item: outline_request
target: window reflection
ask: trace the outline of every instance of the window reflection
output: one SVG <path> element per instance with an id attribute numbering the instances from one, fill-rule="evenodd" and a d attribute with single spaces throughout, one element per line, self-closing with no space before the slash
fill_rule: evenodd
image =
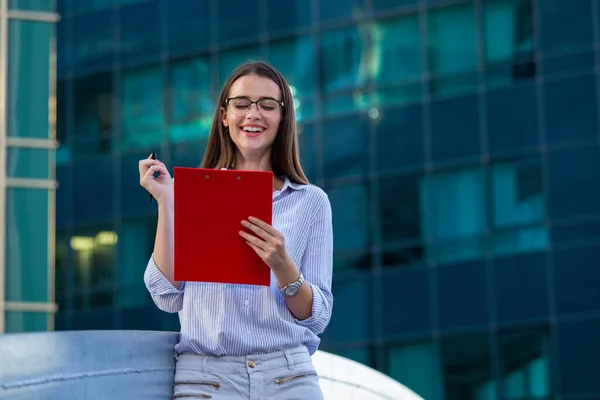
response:
<path id="1" fill-rule="evenodd" d="M 334 250 L 338 251 L 362 249 L 369 247 L 371 245 L 370 214 L 368 187 L 364 185 L 359 185 L 345 186 L 332 188 L 327 190 L 332 206 L 332 211 L 333 227 L 336 237 L 334 244 Z"/>
<path id="2" fill-rule="evenodd" d="M 333 282 L 332 290 L 336 297 L 336 301 L 345 306 L 339 308 L 332 316 L 331 321 L 327 329 L 329 339 L 336 343 L 347 342 L 355 342 L 368 340 L 373 337 L 372 322 L 373 311 L 372 298 L 373 300 L 372 287 L 372 280 L 364 277 L 351 279 L 337 280 Z M 358 324 L 352 322 L 357 320 L 362 322 Z M 350 324 L 353 329 L 347 329 Z"/>
<path id="3" fill-rule="evenodd" d="M 368 140 L 369 128 L 369 120 L 363 116 L 354 116 L 327 121 L 323 123 L 323 154 L 324 172 L 326 179 L 353 176 L 364 176 L 367 172 L 369 156 L 369 144 Z"/>
<path id="4" fill-rule="evenodd" d="M 123 128 L 122 135 L 122 145 L 124 149 L 153 147 L 159 146 L 162 140 L 163 110 L 163 85 L 162 70 L 159 64 L 148 68 L 125 71 L 122 76 L 122 124 Z"/>
<path id="5" fill-rule="evenodd" d="M 262 59 L 262 55 L 259 46 L 250 46 L 238 48 L 221 52 L 218 56 L 218 71 L 219 75 L 218 82 L 218 87 L 219 91 L 234 70 L 240 65 L 249 60 L 255 60 Z M 244 20 L 244 30 L 246 24 Z"/>
<path id="6" fill-rule="evenodd" d="M 435 400 L 442 398 L 440 383 L 442 379 L 438 353 L 436 347 L 430 342 L 423 342 L 421 343 L 411 343 L 395 345 L 390 346 L 386 352 L 386 369 L 387 375 L 401 383 L 420 396 L 424 399 Z"/>
<path id="7" fill-rule="evenodd" d="M 112 150 L 114 129 L 113 114 L 114 105 L 113 79 L 111 74 L 101 74 L 75 80 L 73 84 L 73 112 L 74 116 L 73 127 L 74 136 L 73 138 L 74 156 L 83 157 L 91 153 L 108 153 Z"/>
<path id="8" fill-rule="evenodd" d="M 283 2 L 280 0 L 267 0 L 266 4 L 267 22 L 267 29 L 269 33 L 292 31 L 306 26 L 310 23 L 311 17 L 311 5 L 312 3 L 305 0 L 290 0 Z"/>
<path id="9" fill-rule="evenodd" d="M 167 18 L 169 49 L 170 54 L 176 53 L 192 51 L 199 48 L 205 48 L 209 44 L 211 37 L 210 33 L 211 29 L 209 6 L 210 0 L 179 0 L 179 1 L 167 1 Z"/>
<path id="10" fill-rule="evenodd" d="M 345 89 L 350 89 L 365 84 L 368 72 L 367 67 L 366 47 L 364 34 L 357 26 L 344 29 L 324 32 L 321 37 L 321 52 L 322 56 L 320 65 L 321 75 L 323 82 L 323 90 L 326 92 Z"/>
<path id="11" fill-rule="evenodd" d="M 161 50 L 161 32 L 162 28 L 161 19 L 161 5 L 159 0 L 147 0 L 122 7 L 120 11 L 120 28 L 119 47 L 121 51 L 121 59 L 123 63 L 150 58 L 157 59 Z"/>

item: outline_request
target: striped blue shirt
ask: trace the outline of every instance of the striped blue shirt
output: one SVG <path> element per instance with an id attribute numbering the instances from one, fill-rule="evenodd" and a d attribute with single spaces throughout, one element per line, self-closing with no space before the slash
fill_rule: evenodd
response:
<path id="1" fill-rule="evenodd" d="M 312 315 L 304 320 L 296 320 L 288 308 L 272 271 L 270 287 L 247 285 L 200 282 L 183 282 L 179 290 L 174 287 L 160 271 L 151 256 L 144 275 L 146 286 L 158 308 L 170 313 L 178 312 L 181 326 L 180 341 L 175 347 L 176 353 L 218 356 L 241 356 L 271 352 L 306 345 L 311 355 L 317 350 L 320 342 L 318 335 L 324 331 L 331 317 L 333 302 L 331 290 L 333 251 L 331 205 L 325 192 L 316 186 L 294 184 L 286 177 L 282 189 L 273 193 L 273 227 L 283 234 L 288 254 L 303 274 L 313 293 Z"/>

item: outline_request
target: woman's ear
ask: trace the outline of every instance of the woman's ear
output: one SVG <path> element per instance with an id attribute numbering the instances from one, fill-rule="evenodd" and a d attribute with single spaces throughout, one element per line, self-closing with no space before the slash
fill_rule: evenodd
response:
<path id="1" fill-rule="evenodd" d="M 221 107 L 221 120 L 224 126 L 227 127 L 228 127 L 227 114 L 227 112 L 225 108 Z"/>

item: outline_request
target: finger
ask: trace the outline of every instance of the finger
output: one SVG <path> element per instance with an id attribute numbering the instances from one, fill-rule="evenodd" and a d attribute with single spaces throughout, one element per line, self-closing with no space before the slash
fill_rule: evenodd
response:
<path id="1" fill-rule="evenodd" d="M 247 221 L 242 221 L 242 225 L 247 228 L 254 232 L 261 237 L 267 241 L 272 240 L 273 236 L 258 226 Z"/>
<path id="2" fill-rule="evenodd" d="M 169 176 L 167 169 L 165 167 L 157 165 L 154 165 L 149 167 L 144 176 L 144 181 L 148 181 L 156 179 L 154 177 L 154 173 L 158 172 L 162 175 Z"/>
<path id="3" fill-rule="evenodd" d="M 260 248 L 254 244 L 248 241 L 245 242 L 248 244 L 264 261 L 264 259 L 266 256 L 266 252 L 265 252 Z"/>
<path id="4" fill-rule="evenodd" d="M 142 176 L 146 173 L 148 168 L 154 165 L 157 165 L 162 166 L 166 168 L 166 166 L 161 161 L 157 160 L 148 159 L 144 159 L 139 161 L 139 171 L 141 176 Z"/>
<path id="5" fill-rule="evenodd" d="M 266 232 L 273 236 L 279 235 L 281 233 L 278 231 L 269 224 L 257 218 L 250 216 L 249 219 L 250 222 L 264 230 Z"/>
<path id="6" fill-rule="evenodd" d="M 246 241 L 251 243 L 256 246 L 262 250 L 266 250 L 265 246 L 266 247 L 267 243 L 256 237 L 246 232 L 242 231 L 239 232 L 239 233 L 241 237 L 245 239 Z"/>

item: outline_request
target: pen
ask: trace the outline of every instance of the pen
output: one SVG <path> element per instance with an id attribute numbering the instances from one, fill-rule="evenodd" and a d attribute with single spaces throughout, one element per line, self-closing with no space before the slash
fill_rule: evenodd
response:
<path id="1" fill-rule="evenodd" d="M 153 160 L 157 159 L 156 158 L 156 152 L 154 151 L 150 154 L 149 158 Z M 151 193 L 149 196 L 150 196 L 150 202 L 154 201 L 153 200 L 153 197 Z"/>

